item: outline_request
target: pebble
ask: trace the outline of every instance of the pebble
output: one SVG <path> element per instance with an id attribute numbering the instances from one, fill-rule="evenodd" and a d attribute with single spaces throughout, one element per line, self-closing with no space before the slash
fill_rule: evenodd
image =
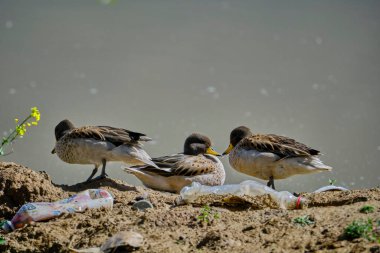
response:
<path id="1" fill-rule="evenodd" d="M 136 201 L 132 206 L 132 208 L 140 211 L 145 211 L 145 209 L 152 208 L 153 208 L 153 207 L 152 203 L 147 200 L 143 199 L 143 200 Z"/>

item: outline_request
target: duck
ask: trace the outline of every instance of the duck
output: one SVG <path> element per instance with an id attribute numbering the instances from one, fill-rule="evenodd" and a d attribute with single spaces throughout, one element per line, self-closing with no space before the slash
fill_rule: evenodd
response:
<path id="1" fill-rule="evenodd" d="M 145 166 L 137 166 L 125 168 L 125 172 L 133 174 L 147 187 L 155 190 L 175 193 L 179 193 L 182 188 L 189 185 L 193 182 L 197 182 L 203 185 L 215 186 L 224 184 L 225 178 L 225 172 L 223 164 L 216 156 L 220 156 L 220 154 L 213 149 L 211 141 L 207 136 L 197 133 L 193 133 L 186 138 L 184 145 L 183 152 L 170 155 L 153 158 L 151 159 L 159 168 L 154 167 L 149 165 Z"/>
<path id="2" fill-rule="evenodd" d="M 73 123 L 66 118 L 57 124 L 55 128 L 55 137 L 56 141 L 55 146 L 51 153 L 56 155 L 63 161 L 70 164 L 93 164 L 95 167 L 86 182 L 90 182 L 97 172 L 99 167 L 102 165 L 101 175 L 95 179 L 107 178 L 106 169 L 106 162 L 122 162 L 133 165 L 147 165 L 158 168 L 151 159 L 145 150 L 142 149 L 142 143 L 153 140 L 142 133 L 135 132 L 121 128 L 106 126 L 91 126 L 75 127 Z"/>
<path id="3" fill-rule="evenodd" d="M 275 189 L 274 179 L 284 179 L 297 174 L 304 174 L 331 171 L 332 167 L 326 165 L 318 158 L 321 152 L 295 140 L 284 136 L 272 134 L 253 134 L 249 128 L 245 126 L 239 126 L 231 131 L 230 136 L 230 143 L 228 147 L 222 155 L 229 155 L 229 162 L 232 168 L 242 173 L 264 180 L 268 180 L 267 186 Z"/>

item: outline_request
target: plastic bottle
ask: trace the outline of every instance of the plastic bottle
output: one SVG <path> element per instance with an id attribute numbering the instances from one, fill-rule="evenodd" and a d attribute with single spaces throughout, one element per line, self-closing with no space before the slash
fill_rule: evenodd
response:
<path id="1" fill-rule="evenodd" d="M 328 185 L 329 186 L 325 186 L 318 189 L 313 192 L 316 193 L 317 193 L 329 191 L 348 191 L 348 189 L 340 186 Z"/>
<path id="2" fill-rule="evenodd" d="M 82 212 L 88 208 L 99 208 L 101 207 L 112 208 L 113 204 L 113 197 L 108 191 L 101 189 L 88 189 L 88 190 L 80 192 L 66 199 L 54 202 L 42 202 L 28 203 L 23 205 L 16 214 L 11 221 L 7 221 L 3 226 L 2 229 L 9 232 L 15 229 L 20 228 L 32 222 L 47 220 L 61 215 L 65 213 Z"/>
<path id="3" fill-rule="evenodd" d="M 301 197 L 297 197 L 290 193 L 291 192 L 283 191 L 279 192 L 267 186 L 251 180 L 247 180 L 239 184 L 234 184 L 218 186 L 207 186 L 194 182 L 189 186 L 184 187 L 180 192 L 181 200 L 187 202 L 191 202 L 195 200 L 199 197 L 203 195 L 216 194 L 218 195 L 231 194 L 239 196 L 245 195 L 254 196 L 266 194 L 269 194 L 274 201 L 278 203 L 279 207 L 282 209 L 300 209 L 306 206 L 307 200 Z"/>

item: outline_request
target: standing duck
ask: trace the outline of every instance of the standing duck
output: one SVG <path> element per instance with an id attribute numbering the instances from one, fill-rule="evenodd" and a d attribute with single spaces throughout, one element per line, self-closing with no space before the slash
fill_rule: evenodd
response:
<path id="1" fill-rule="evenodd" d="M 283 179 L 298 174 L 304 174 L 328 171 L 332 171 L 331 167 L 324 164 L 318 157 L 320 151 L 311 148 L 290 138 L 273 134 L 253 134 L 249 128 L 244 126 L 241 126 L 234 129 L 230 135 L 230 143 L 223 155 L 229 154 L 229 163 L 234 169 L 242 173 L 265 180 L 269 180 L 267 185 L 275 190 L 274 179 Z"/>
<path id="2" fill-rule="evenodd" d="M 192 183 L 193 182 L 198 182 L 204 185 L 208 185 L 212 186 L 217 185 L 222 185 L 225 180 L 225 173 L 223 165 L 219 159 L 214 156 L 219 156 L 219 154 L 211 148 L 211 140 L 207 137 L 198 133 L 195 133 L 186 138 L 184 145 L 184 152 L 167 156 L 164 156 L 152 159 L 154 163 L 161 168 L 156 168 L 152 166 L 138 166 L 130 168 L 125 168 L 125 171 L 134 175 L 147 187 L 157 190 L 163 191 L 174 192 L 178 193 L 183 187 Z"/>
<path id="3" fill-rule="evenodd" d="M 118 161 L 133 165 L 148 165 L 157 167 L 151 160 L 150 156 L 142 149 L 141 141 L 150 141 L 151 139 L 144 134 L 130 131 L 125 129 L 106 126 L 87 126 L 75 128 L 72 122 L 66 119 L 60 122 L 55 128 L 55 134 L 56 142 L 55 147 L 52 151 L 52 154 L 56 153 L 62 161 L 72 164 L 93 164 L 95 167 L 86 182 L 90 182 L 97 172 L 100 165 L 102 165 L 102 170 L 101 175 L 97 178 L 105 178 L 107 175 L 105 171 L 107 161 Z"/>

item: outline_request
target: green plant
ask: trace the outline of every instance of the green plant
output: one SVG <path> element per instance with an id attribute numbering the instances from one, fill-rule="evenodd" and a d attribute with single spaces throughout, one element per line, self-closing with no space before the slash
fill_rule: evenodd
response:
<path id="1" fill-rule="evenodd" d="M 297 224 L 301 226 L 311 225 L 315 223 L 314 220 L 311 219 L 309 215 L 303 215 L 305 216 L 301 216 L 293 219 L 293 223 Z"/>
<path id="2" fill-rule="evenodd" d="M 380 238 L 378 234 L 377 233 L 377 229 L 373 227 L 373 223 L 372 219 L 368 219 L 367 221 L 364 220 L 354 221 L 345 228 L 344 233 L 344 237 L 349 240 L 350 240 L 361 237 L 366 239 L 369 241 L 376 241 L 380 242 Z M 379 224 L 379 221 L 376 222 Z"/>
<path id="3" fill-rule="evenodd" d="M 336 179 L 329 179 L 329 185 L 335 185 L 337 181 Z"/>
<path id="4" fill-rule="evenodd" d="M 6 239 L 2 236 L 0 236 L 0 245 L 2 245 L 6 243 Z M 0 228 L 3 226 L 6 221 L 4 220 L 2 221 L 0 221 Z"/>
<path id="5" fill-rule="evenodd" d="M 15 141 L 17 137 L 21 138 L 26 134 L 27 128 L 28 127 L 34 126 L 38 125 L 38 121 L 40 120 L 40 113 L 37 107 L 33 107 L 32 109 L 31 107 L 31 112 L 20 124 L 18 119 L 16 117 L 15 121 L 16 125 L 14 130 L 6 137 L 3 137 L 1 142 L 0 149 L 0 156 L 4 156 L 9 154 L 13 152 L 13 150 L 5 155 L 5 148 L 10 145 Z"/>
<path id="6" fill-rule="evenodd" d="M 212 221 L 220 218 L 220 213 L 214 210 L 209 206 L 208 205 L 204 205 L 201 210 L 200 213 L 200 214 L 197 218 L 198 221 L 209 223 L 212 222 Z"/>
<path id="7" fill-rule="evenodd" d="M 366 206 L 361 207 L 359 211 L 362 213 L 367 213 L 365 214 L 372 213 L 373 213 L 375 209 L 374 207 L 369 205 L 364 205 Z"/>

